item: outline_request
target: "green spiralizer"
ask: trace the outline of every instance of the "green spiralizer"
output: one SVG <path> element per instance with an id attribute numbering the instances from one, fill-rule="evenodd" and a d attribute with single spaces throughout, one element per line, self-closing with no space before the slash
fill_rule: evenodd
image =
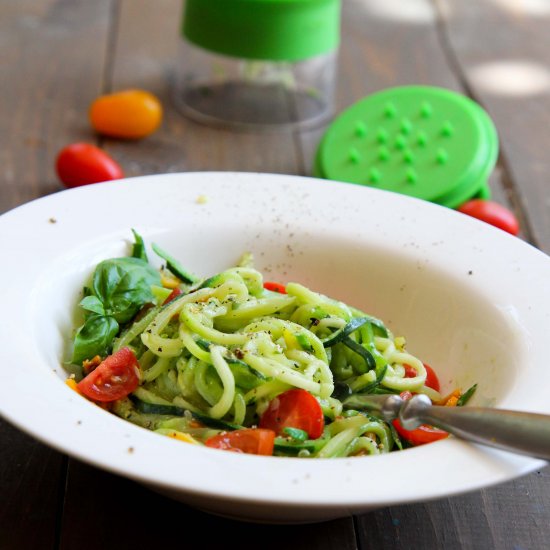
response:
<path id="1" fill-rule="evenodd" d="M 352 183 L 405 194 L 453 208 L 472 198 L 489 199 L 490 191 L 487 180 L 495 165 L 499 148 L 497 132 L 490 117 L 478 104 L 466 97 L 447 89 L 423 86 L 404 86 L 384 90 L 364 98 L 341 113 L 328 128 L 319 145 L 315 159 L 314 174 L 318 177 Z"/>

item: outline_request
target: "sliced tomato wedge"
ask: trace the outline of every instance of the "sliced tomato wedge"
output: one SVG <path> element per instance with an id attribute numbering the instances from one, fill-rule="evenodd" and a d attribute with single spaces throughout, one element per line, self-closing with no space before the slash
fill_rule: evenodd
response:
<path id="1" fill-rule="evenodd" d="M 440 384 L 437 376 L 434 370 L 428 365 L 424 363 L 425 368 L 427 373 L 425 385 L 439 392 L 440 390 Z M 405 378 L 413 378 L 417 376 L 417 372 L 414 368 L 409 365 L 405 364 L 404 366 L 405 370 Z"/>
<path id="2" fill-rule="evenodd" d="M 137 388 L 139 381 L 139 364 L 135 355 L 129 348 L 123 348 L 114 354 L 109 356 L 104 360 L 89 374 L 78 383 L 77 388 L 84 395 L 90 399 L 101 402 L 110 402 L 118 400 L 125 397 Z"/>
<path id="3" fill-rule="evenodd" d="M 287 294 L 286 290 L 285 285 L 275 282 L 264 282 L 263 287 L 267 290 L 280 293 L 283 294 Z"/>
<path id="4" fill-rule="evenodd" d="M 272 430 L 253 428 L 247 428 L 228 432 L 224 432 L 208 439 L 204 444 L 208 447 L 215 448 L 234 452 L 269 456 L 273 454 L 275 434 Z"/>
<path id="5" fill-rule="evenodd" d="M 290 427 L 300 429 L 308 433 L 309 439 L 317 439 L 322 435 L 324 427 L 324 417 L 321 406 L 315 397 L 307 391 L 303 389 L 291 389 L 277 396 L 269 403 L 268 407 L 261 417 L 259 424 L 260 428 L 271 429 L 278 435 L 282 435 L 284 428 Z"/>

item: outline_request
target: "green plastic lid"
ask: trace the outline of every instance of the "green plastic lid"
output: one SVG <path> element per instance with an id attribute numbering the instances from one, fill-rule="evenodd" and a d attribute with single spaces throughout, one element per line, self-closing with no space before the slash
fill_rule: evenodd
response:
<path id="1" fill-rule="evenodd" d="M 466 97 L 447 89 L 419 86 L 407 86 L 384 90 L 361 100 L 344 111 L 328 128 L 318 148 L 314 168 L 315 175 L 323 178 L 371 186 L 412 196 L 453 208 L 472 198 L 490 198 L 487 180 L 495 165 L 499 148 L 496 130 L 489 116 L 478 104 Z"/>
<path id="2" fill-rule="evenodd" d="M 229 56 L 250 59 L 289 61 L 303 60 L 335 50 L 339 42 L 339 25 L 341 0 L 187 0 L 184 12 L 182 32 L 189 41 L 205 49 Z"/>

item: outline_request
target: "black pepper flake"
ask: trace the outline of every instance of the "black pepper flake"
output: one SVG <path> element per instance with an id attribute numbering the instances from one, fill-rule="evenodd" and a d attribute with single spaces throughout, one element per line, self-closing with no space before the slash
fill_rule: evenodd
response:
<path id="1" fill-rule="evenodd" d="M 468 273 L 468 275 L 473 275 L 473 271 L 471 270 L 469 270 Z"/>
<path id="2" fill-rule="evenodd" d="M 77 425 L 81 425 L 82 423 L 81 419 L 80 421 L 79 419 L 76 423 Z"/>
<path id="3" fill-rule="evenodd" d="M 310 318 L 310 320 L 312 324 L 312 326 L 316 326 L 319 325 L 320 321 L 318 318 L 312 318 L 314 317 Z"/>
<path id="4" fill-rule="evenodd" d="M 160 352 L 162 352 L 162 347 L 158 347 L 157 351 Z"/>
<path id="5" fill-rule="evenodd" d="M 48 221 L 50 224 L 54 224 L 58 222 L 57 221 L 56 218 L 52 217 L 50 217 Z"/>
<path id="6" fill-rule="evenodd" d="M 244 355 L 244 353 L 241 349 L 237 348 L 234 351 L 234 355 L 239 359 L 243 359 Z"/>

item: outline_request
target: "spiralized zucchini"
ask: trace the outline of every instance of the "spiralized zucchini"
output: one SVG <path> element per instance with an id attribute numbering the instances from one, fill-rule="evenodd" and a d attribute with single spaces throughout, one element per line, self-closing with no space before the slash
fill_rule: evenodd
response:
<path id="1" fill-rule="evenodd" d="M 250 256 L 246 256 L 248 266 L 232 268 L 191 286 L 182 284 L 183 293 L 164 305 L 162 299 L 144 315 L 125 326 L 114 340 L 112 352 L 128 346 L 137 357 L 141 372 L 139 387 L 128 397 L 114 402 L 111 409 L 116 415 L 161 434 L 190 442 L 202 443 L 212 436 L 240 427 L 255 427 L 271 401 L 281 393 L 293 388 L 305 389 L 319 401 L 325 417 L 324 430 L 320 438 L 301 440 L 280 434 L 275 441 L 275 454 L 283 456 L 318 457 L 325 458 L 386 453 L 401 445 L 393 427 L 381 419 L 363 412 L 343 409 L 342 400 L 353 393 L 399 393 L 405 391 L 427 393 L 434 402 L 440 399 L 439 393 L 425 385 L 427 373 L 422 361 L 406 351 L 404 339 L 395 337 L 381 321 L 345 304 L 296 283 L 287 283 L 285 295 L 264 289 L 262 274 L 250 266 Z M 162 288 L 152 294 L 164 296 Z"/>

